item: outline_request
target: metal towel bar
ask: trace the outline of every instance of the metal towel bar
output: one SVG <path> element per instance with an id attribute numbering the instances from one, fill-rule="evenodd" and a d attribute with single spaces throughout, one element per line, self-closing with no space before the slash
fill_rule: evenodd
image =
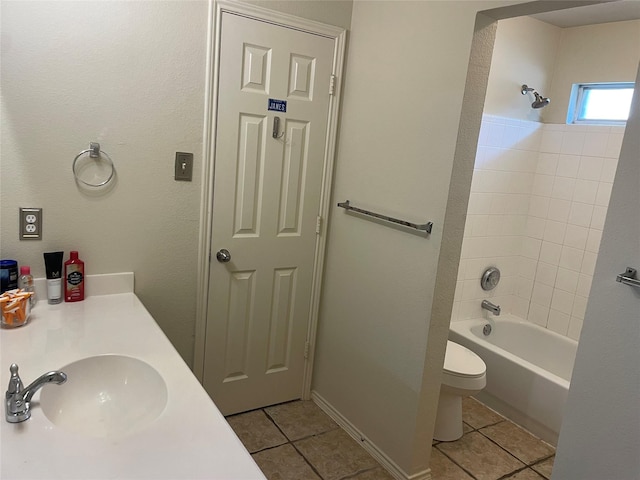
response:
<path id="1" fill-rule="evenodd" d="M 350 205 L 350 201 L 349 200 L 337 204 L 337 206 L 345 209 L 349 211 L 353 211 L 361 214 L 366 215 L 387 221 L 393 223 L 418 230 L 423 231 L 430 234 L 432 230 L 433 222 L 428 222 L 424 224 L 418 224 L 388 216 L 376 213 L 366 210 L 355 207 Z"/>
<path id="2" fill-rule="evenodd" d="M 616 281 L 627 285 L 640 288 L 640 279 L 637 279 L 637 270 L 628 266 L 624 273 L 617 275 Z"/>

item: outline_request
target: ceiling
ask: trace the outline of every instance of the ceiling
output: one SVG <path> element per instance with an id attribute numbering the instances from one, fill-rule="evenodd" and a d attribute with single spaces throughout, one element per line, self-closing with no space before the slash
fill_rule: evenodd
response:
<path id="1" fill-rule="evenodd" d="M 532 17 L 544 22 L 563 28 L 603 23 L 640 19 L 640 0 L 620 0 L 618 1 L 610 1 L 605 3 L 561 10 L 533 15 Z"/>

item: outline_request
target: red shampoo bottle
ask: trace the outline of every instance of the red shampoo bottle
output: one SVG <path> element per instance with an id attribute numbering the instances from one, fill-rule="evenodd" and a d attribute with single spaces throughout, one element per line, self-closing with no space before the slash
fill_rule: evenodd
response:
<path id="1" fill-rule="evenodd" d="M 64 298 L 65 302 L 74 302 L 84 300 L 84 262 L 78 258 L 78 251 L 70 251 L 70 259 L 64 263 Z"/>

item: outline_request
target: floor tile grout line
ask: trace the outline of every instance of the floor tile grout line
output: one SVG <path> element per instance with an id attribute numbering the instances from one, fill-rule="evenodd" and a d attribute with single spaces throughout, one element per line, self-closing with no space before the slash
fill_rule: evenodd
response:
<path id="1" fill-rule="evenodd" d="M 292 441 L 291 444 L 293 448 L 294 448 L 303 459 L 309 466 L 316 475 L 322 480 L 324 480 L 324 476 L 320 474 L 320 473 L 307 457 L 305 456 L 303 452 L 302 453 Z"/>
<path id="2" fill-rule="evenodd" d="M 541 459 L 538 459 L 531 463 L 530 463 L 520 458 L 503 446 L 496 441 L 486 435 L 480 429 L 476 431 L 513 457 L 528 467 L 542 461 Z M 549 458 L 553 455 L 548 456 L 543 459 Z M 555 450 L 553 454 L 555 456 Z M 486 428 L 485 426 L 481 428 Z M 489 425 L 488 427 L 493 425 Z"/>
<path id="3" fill-rule="evenodd" d="M 288 442 L 282 445 L 290 444 L 294 449 L 303 459 L 309 466 L 316 475 L 322 480 L 324 480 L 324 478 L 311 462 L 304 454 L 303 452 L 298 449 L 294 442 L 297 442 L 303 440 L 329 432 L 337 429 L 341 427 L 337 423 L 335 428 L 307 436 L 299 439 L 293 440 L 289 438 L 286 434 L 279 426 L 275 420 L 266 410 L 266 408 L 261 409 L 267 417 L 276 427 L 283 435 Z"/>
<path id="4" fill-rule="evenodd" d="M 464 467 L 456 462 L 452 457 L 442 450 L 438 448 L 438 451 L 446 457 L 453 463 L 461 469 L 470 476 L 473 480 L 477 480 L 477 477 Z M 449 443 L 447 442 L 440 442 L 443 443 Z M 435 447 L 437 448 L 437 444 Z"/>
<path id="5" fill-rule="evenodd" d="M 380 466 L 376 466 L 371 468 L 360 470 L 359 471 L 340 478 L 340 479 L 337 480 L 347 480 L 352 479 L 359 475 L 376 469 Z"/>

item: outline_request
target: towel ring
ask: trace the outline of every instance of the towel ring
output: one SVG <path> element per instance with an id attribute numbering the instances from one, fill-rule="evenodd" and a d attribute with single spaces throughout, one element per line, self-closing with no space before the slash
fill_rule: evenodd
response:
<path id="1" fill-rule="evenodd" d="M 76 181 L 90 187 L 102 187 L 111 181 L 115 173 L 115 168 L 113 162 L 107 153 L 101 150 L 99 143 L 91 142 L 89 148 L 80 152 L 73 160 L 72 169 Z M 89 157 L 97 159 L 98 162 L 103 156 L 110 168 L 110 172 L 107 179 L 99 183 L 92 183 L 82 180 L 79 176 L 77 170 L 77 162 L 85 153 L 89 153 Z"/>

